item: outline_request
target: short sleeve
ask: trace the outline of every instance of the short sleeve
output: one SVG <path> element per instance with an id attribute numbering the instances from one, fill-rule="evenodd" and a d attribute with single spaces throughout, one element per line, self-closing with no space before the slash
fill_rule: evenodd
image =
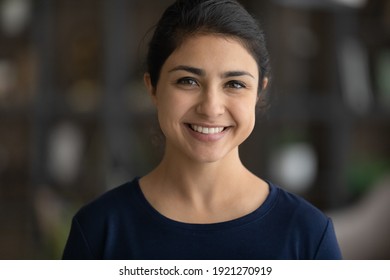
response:
<path id="1" fill-rule="evenodd" d="M 94 259 L 93 255 L 86 240 L 80 225 L 75 217 L 74 219 L 73 217 L 71 229 L 69 235 L 63 254 L 62 258 L 65 260 L 80 260 L 84 259 L 86 260 L 90 259 Z"/>
<path id="2" fill-rule="evenodd" d="M 333 224 L 330 218 L 328 218 L 328 221 L 324 232 L 316 253 L 314 259 L 321 260 L 338 260 L 342 259 L 342 255 L 339 247 L 335 233 Z"/>

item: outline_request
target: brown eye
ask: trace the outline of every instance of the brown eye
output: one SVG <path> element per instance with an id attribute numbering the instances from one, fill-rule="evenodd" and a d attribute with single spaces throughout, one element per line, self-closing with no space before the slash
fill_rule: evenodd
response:
<path id="1" fill-rule="evenodd" d="M 178 81 L 177 79 L 177 84 L 181 85 L 186 86 L 194 87 L 198 85 L 198 82 L 194 79 L 190 77 L 186 77 L 182 78 L 181 77 Z"/>
<path id="2" fill-rule="evenodd" d="M 234 89 L 239 89 L 246 88 L 246 86 L 243 82 L 237 81 L 229 81 L 226 85 L 226 87 Z"/>

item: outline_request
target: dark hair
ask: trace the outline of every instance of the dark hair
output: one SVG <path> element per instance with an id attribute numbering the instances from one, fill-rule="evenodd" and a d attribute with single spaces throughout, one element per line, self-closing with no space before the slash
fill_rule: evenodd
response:
<path id="1" fill-rule="evenodd" d="M 157 25 L 149 45 L 149 51 L 147 57 L 147 70 L 150 74 L 152 86 L 156 88 L 162 66 L 170 55 L 178 48 L 187 37 L 196 34 L 220 34 L 224 36 L 230 36 L 240 41 L 253 57 L 256 61 L 259 68 L 260 75 L 259 80 L 259 92 L 262 88 L 263 79 L 269 75 L 269 56 L 266 46 L 264 34 L 256 20 L 235 0 L 178 0 L 167 8 L 163 14 Z"/>

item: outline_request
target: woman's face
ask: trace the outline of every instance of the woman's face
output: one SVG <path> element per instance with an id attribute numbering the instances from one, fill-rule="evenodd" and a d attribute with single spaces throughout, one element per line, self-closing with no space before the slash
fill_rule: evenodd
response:
<path id="1" fill-rule="evenodd" d="M 237 151 L 238 147 L 252 132 L 255 122 L 255 109 L 257 100 L 259 72 L 256 61 L 242 45 L 236 39 L 214 35 L 198 35 L 189 38 L 169 56 L 162 68 L 156 88 L 151 87 L 149 75 L 145 74 L 145 81 L 157 108 L 158 117 L 161 128 L 166 138 L 166 155 L 183 157 L 198 162 L 216 162 Z"/>

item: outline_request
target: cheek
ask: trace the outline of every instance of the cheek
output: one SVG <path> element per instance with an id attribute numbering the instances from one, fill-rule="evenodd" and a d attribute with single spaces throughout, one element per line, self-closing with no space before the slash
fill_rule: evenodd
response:
<path id="1" fill-rule="evenodd" d="M 249 126 L 254 126 L 255 121 L 256 109 L 256 101 L 251 99 L 250 99 L 245 102 L 239 102 L 239 105 L 237 105 L 235 110 L 235 114 L 239 121 L 240 120 L 245 124 Z"/>
<path id="2" fill-rule="evenodd" d="M 246 120 L 248 133 L 251 134 L 255 126 L 256 117 L 255 116 L 255 111 L 253 110 L 247 112 L 247 118 Z"/>
<path id="3" fill-rule="evenodd" d="M 161 129 L 164 131 L 164 135 L 167 131 L 176 130 L 179 128 L 183 118 L 188 110 L 189 106 L 188 102 L 184 99 L 179 97 L 175 94 L 166 92 L 163 92 L 158 96 L 156 105 L 158 117 Z"/>
<path id="4" fill-rule="evenodd" d="M 167 94 L 164 96 L 160 96 L 157 103 L 157 110 L 162 116 L 160 117 L 165 117 L 162 115 L 171 116 L 176 116 L 176 117 L 180 116 L 184 112 L 187 105 L 182 99 L 178 98 L 171 94 Z"/>

